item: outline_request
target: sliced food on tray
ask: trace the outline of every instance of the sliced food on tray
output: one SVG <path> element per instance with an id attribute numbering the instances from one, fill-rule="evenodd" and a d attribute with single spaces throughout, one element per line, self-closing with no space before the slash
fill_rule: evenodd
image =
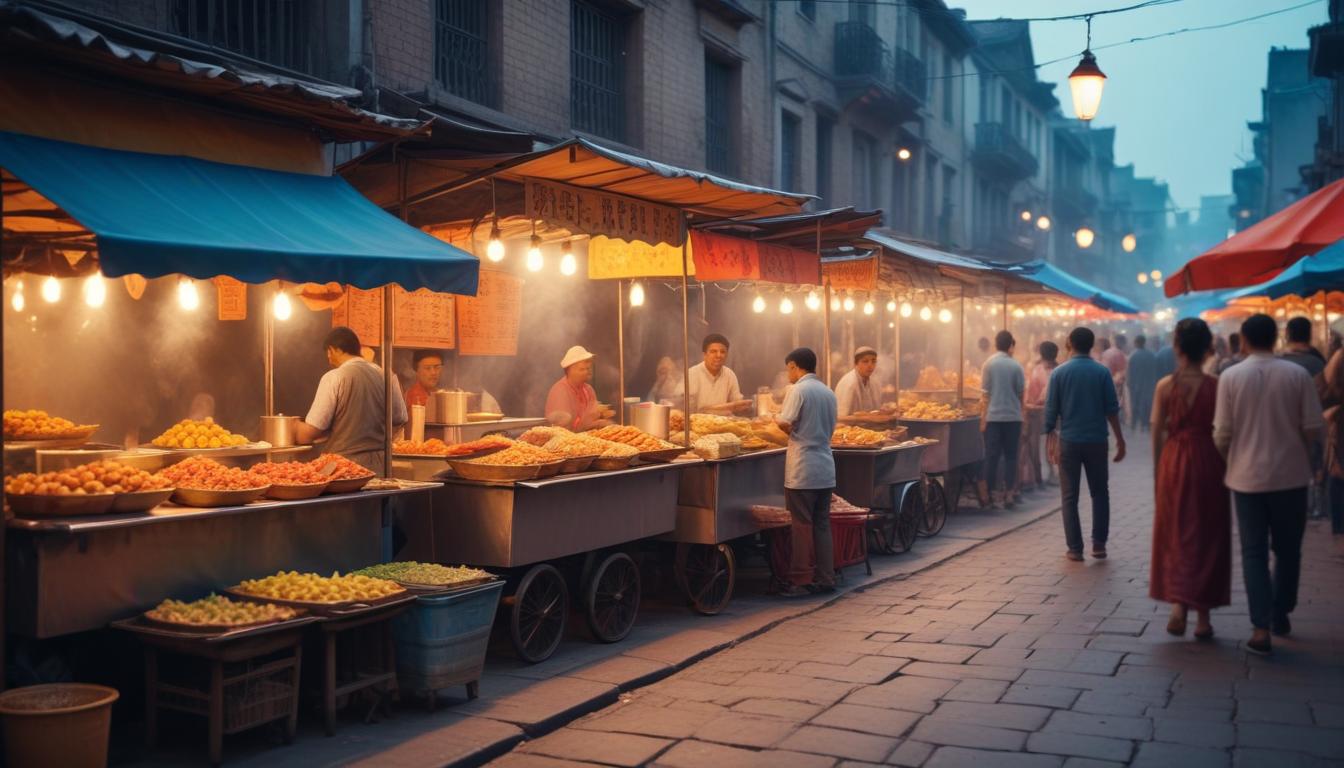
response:
<path id="1" fill-rule="evenodd" d="M 375 600 L 404 593 L 404 588 L 392 581 L 353 573 L 344 575 L 335 572 L 330 576 L 292 571 L 282 572 L 259 579 L 243 580 L 233 591 L 251 596 L 279 600 L 325 604 Z"/>
<path id="2" fill-rule="evenodd" d="M 3 435 L 5 439 L 26 440 L 42 440 L 75 439 L 89 436 L 97 429 L 97 425 L 78 425 L 67 419 L 50 415 L 47 411 L 35 409 L 25 410 L 10 409 L 3 412 Z"/>
<path id="3" fill-rule="evenodd" d="M 642 452 L 648 452 L 661 451 L 678 448 L 677 444 L 662 440 L 632 426 L 611 425 L 586 433 L 594 437 L 631 446 Z"/>
<path id="4" fill-rule="evenodd" d="M 453 567 L 432 563 L 423 563 L 412 561 L 404 561 L 376 565 L 357 570 L 354 574 L 380 579 L 385 579 L 407 584 L 437 586 L 449 586 L 487 579 L 493 577 L 489 572 L 479 569 L 466 566 Z"/>
<path id="5" fill-rule="evenodd" d="M 343 456 L 336 454 L 324 454 L 308 463 L 326 476 L 329 481 L 350 480 L 371 477 L 376 474 L 363 466 Z M 329 469 L 334 464 L 334 469 Z"/>
<path id="6" fill-rule="evenodd" d="M 200 456 L 193 456 L 162 470 L 157 474 L 179 489 L 226 491 L 253 490 L 268 487 L 272 482 L 261 474 L 236 467 L 228 467 L 215 460 Z"/>
<path id="7" fill-rule="evenodd" d="M 523 442 L 515 442 L 509 447 L 497 452 L 482 457 L 465 460 L 469 463 L 494 466 L 537 466 L 556 463 L 567 459 L 565 455 L 557 453 Z"/>
<path id="8" fill-rule="evenodd" d="M 623 458 L 632 457 L 638 454 L 639 448 L 595 437 L 588 433 L 575 433 L 562 427 L 550 426 L 540 426 L 530 429 L 521 436 L 520 440 L 569 457 L 595 456 L 601 458 Z"/>
<path id="9" fill-rule="evenodd" d="M 290 620 L 299 616 L 298 611 L 290 607 L 266 603 L 232 600 L 224 596 L 212 594 L 204 598 L 189 602 L 168 599 L 163 601 L 155 608 L 145 613 L 146 617 L 156 622 L 194 627 L 222 628 L 249 626 Z"/>
<path id="10" fill-rule="evenodd" d="M 214 421 L 211 416 L 201 420 L 184 419 L 169 428 L 151 441 L 154 446 L 172 449 L 213 449 L 246 446 L 249 442 L 247 437 L 232 432 Z"/>

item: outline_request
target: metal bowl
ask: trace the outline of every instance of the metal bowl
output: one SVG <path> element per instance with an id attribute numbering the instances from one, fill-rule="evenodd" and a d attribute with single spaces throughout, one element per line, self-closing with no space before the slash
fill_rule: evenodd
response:
<path id="1" fill-rule="evenodd" d="M 283 485 L 279 484 L 272 484 L 266 494 L 267 498 L 278 500 L 296 500 L 312 498 L 321 494 L 330 485 L 329 481 L 320 483 L 298 484 Z M 367 483 L 368 479 L 363 480 Z"/>
<path id="2" fill-rule="evenodd" d="M 142 512 L 147 511 L 167 501 L 173 494 L 175 489 L 170 488 L 158 490 L 141 491 L 117 494 L 110 511 L 117 512 Z"/>
<path id="3" fill-rule="evenodd" d="M 355 492 L 360 490 L 375 477 L 374 473 L 367 476 L 348 479 L 333 480 L 329 482 L 321 493 L 329 494 L 350 493 Z"/>
<path id="4" fill-rule="evenodd" d="M 26 495 L 6 494 L 6 500 L 14 514 L 19 517 L 51 517 L 93 515 L 110 512 L 115 499 L 115 494 L 105 492 L 104 494 L 54 495 L 24 494 Z"/>
<path id="5" fill-rule="evenodd" d="M 269 485 L 254 489 L 232 490 L 223 490 L 180 488 L 176 489 L 171 498 L 175 503 L 186 506 L 199 507 L 209 507 L 240 506 L 260 499 L 268 492 Z"/>
<path id="6" fill-rule="evenodd" d="M 558 474 L 569 474 L 587 471 L 597 457 L 595 456 L 579 456 L 568 458 L 562 464 Z"/>
<path id="7" fill-rule="evenodd" d="M 494 465 L 477 463 L 466 461 L 449 460 L 448 464 L 458 476 L 469 480 L 492 481 L 506 481 L 527 480 L 535 478 L 541 467 L 537 465 L 516 466 L 512 465 Z"/>

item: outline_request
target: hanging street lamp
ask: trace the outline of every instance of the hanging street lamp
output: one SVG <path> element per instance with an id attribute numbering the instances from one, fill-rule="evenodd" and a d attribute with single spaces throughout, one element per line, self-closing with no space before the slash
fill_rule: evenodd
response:
<path id="1" fill-rule="evenodd" d="M 1087 25 L 1087 46 L 1084 51 L 1080 62 L 1070 74 L 1068 79 L 1076 117 L 1083 121 L 1091 121 L 1096 115 L 1099 109 L 1106 78 L 1105 74 L 1099 68 L 1095 57 L 1090 49 L 1091 33 L 1091 15 L 1085 18 Z"/>

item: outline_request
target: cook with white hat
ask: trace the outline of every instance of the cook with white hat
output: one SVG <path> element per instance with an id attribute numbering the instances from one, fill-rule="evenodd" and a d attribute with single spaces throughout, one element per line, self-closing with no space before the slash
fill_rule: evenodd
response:
<path id="1" fill-rule="evenodd" d="M 545 417 L 553 424 L 577 431 L 582 431 L 608 425 L 613 414 L 600 408 L 591 381 L 593 374 L 593 354 L 581 346 L 570 347 L 560 363 L 565 374 L 550 388 L 545 407 Z"/>
<path id="2" fill-rule="evenodd" d="M 841 420 L 851 423 L 865 421 L 864 417 L 857 414 L 867 415 L 878 410 L 880 403 L 880 394 L 878 384 L 872 381 L 878 354 L 874 348 L 867 346 L 860 346 L 854 353 L 854 367 L 837 382 L 835 389 L 838 403 L 837 412 Z"/>

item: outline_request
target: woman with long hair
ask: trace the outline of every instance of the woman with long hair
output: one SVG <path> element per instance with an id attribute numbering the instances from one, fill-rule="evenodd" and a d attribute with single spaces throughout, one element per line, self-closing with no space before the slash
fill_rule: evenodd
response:
<path id="1" fill-rule="evenodd" d="M 1150 597 L 1173 604 L 1166 631 L 1183 637 L 1191 607 L 1199 614 L 1194 636 L 1202 640 L 1214 636 L 1209 617 L 1210 610 L 1230 603 L 1231 573 L 1231 525 L 1230 496 L 1224 484 L 1225 464 L 1213 441 L 1213 423 L 1218 379 L 1202 372 L 1214 338 L 1204 320 L 1190 318 L 1179 321 L 1173 338 L 1178 369 L 1157 384 L 1151 420 L 1156 509 L 1153 530 Z"/>

